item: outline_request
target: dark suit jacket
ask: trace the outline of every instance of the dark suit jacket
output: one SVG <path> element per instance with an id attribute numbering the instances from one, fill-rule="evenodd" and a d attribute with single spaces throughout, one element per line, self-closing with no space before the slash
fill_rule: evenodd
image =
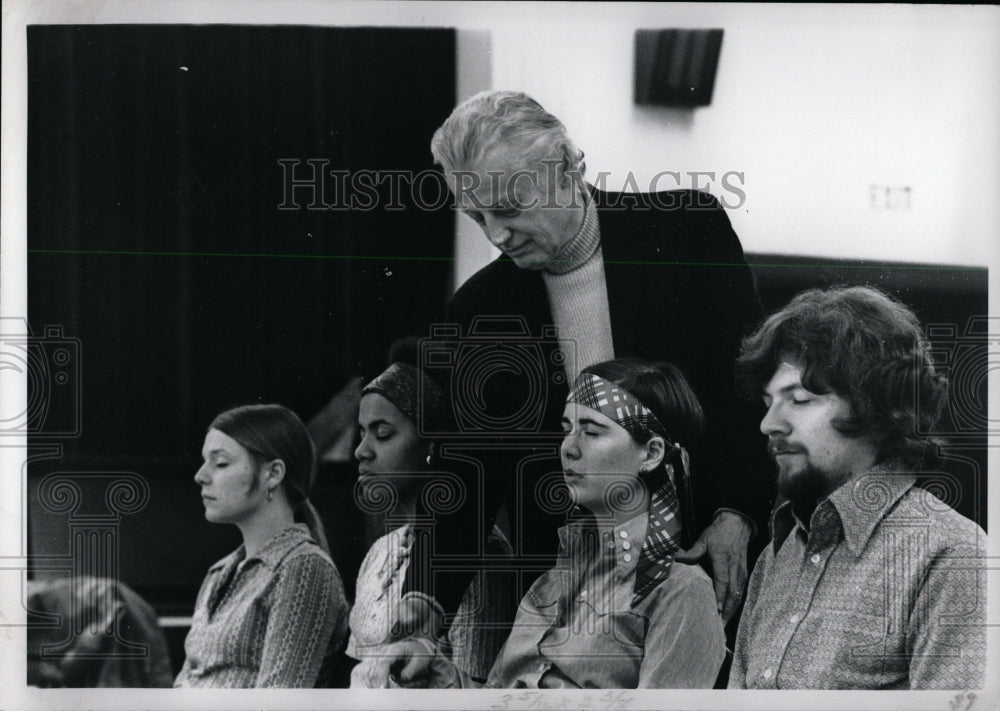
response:
<path id="1" fill-rule="evenodd" d="M 670 361 L 683 371 L 700 400 L 709 426 L 701 441 L 684 443 L 691 453 L 695 514 L 699 530 L 709 523 L 717 508 L 732 508 L 748 514 L 765 538 L 767 519 L 774 499 L 774 475 L 759 428 L 761 405 L 744 401 L 735 391 L 733 369 L 742 336 L 755 326 L 762 315 L 751 272 L 726 214 L 710 194 L 693 191 L 673 191 L 651 194 L 607 193 L 592 189 L 597 205 L 615 355 Z M 548 549 L 555 556 L 555 527 L 565 522 L 565 516 L 537 498 L 540 488 L 533 483 L 539 476 L 559 476 L 558 456 L 548 459 L 546 466 L 524 465 L 531 453 L 523 447 L 505 458 L 501 450 L 513 451 L 526 433 L 510 430 L 500 436 L 493 455 L 482 454 L 485 491 L 476 507 L 485 509 L 479 525 L 487 525 L 500 502 L 506 502 L 516 549 L 543 560 Z M 538 271 L 521 269 L 502 256 L 473 275 L 450 300 L 446 320 L 460 325 L 463 336 L 468 335 L 477 316 L 515 316 L 537 339 L 553 321 L 543 280 Z M 550 357 L 555 346 L 543 348 L 544 387 L 524 388 L 524 375 L 499 372 L 481 381 L 483 407 L 499 414 L 515 413 L 531 397 L 543 411 L 538 429 L 551 433 L 550 447 L 561 439 L 560 421 L 567 390 L 558 359 Z M 438 520 L 435 547 L 440 553 L 469 537 L 468 520 L 461 524 L 455 518 Z M 453 391 L 452 400 L 459 408 L 477 400 Z M 448 610 L 454 594 L 439 589 L 436 595 Z M 546 452 L 541 440 L 536 450 Z"/>

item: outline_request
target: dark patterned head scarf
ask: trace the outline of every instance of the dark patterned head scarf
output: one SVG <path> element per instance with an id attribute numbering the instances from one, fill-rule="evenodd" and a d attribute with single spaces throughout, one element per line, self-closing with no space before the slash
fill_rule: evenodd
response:
<path id="1" fill-rule="evenodd" d="M 423 434 L 427 427 L 434 429 L 439 422 L 421 422 L 425 417 L 436 421 L 444 411 L 445 403 L 444 391 L 439 385 L 412 365 L 401 362 L 395 362 L 362 389 L 362 396 L 372 393 L 380 394 L 388 400 L 418 427 L 418 432 Z M 421 397 L 424 403 L 421 408 Z"/>
<path id="2" fill-rule="evenodd" d="M 598 411 L 621 426 L 639 439 L 646 440 L 655 435 L 664 436 L 668 449 L 665 455 L 665 466 L 680 470 L 679 475 L 684 478 L 684 490 L 688 493 L 689 460 L 687 451 L 677 443 L 673 443 L 653 411 L 627 390 L 592 373 L 583 373 L 576 380 L 566 402 L 574 402 Z M 637 567 L 632 606 L 636 605 L 657 585 L 669 576 L 675 554 L 680 547 L 682 528 L 682 510 L 676 489 L 668 472 L 658 482 L 652 482 L 649 505 L 647 531 Z M 686 511 L 692 511 L 689 504 Z"/>

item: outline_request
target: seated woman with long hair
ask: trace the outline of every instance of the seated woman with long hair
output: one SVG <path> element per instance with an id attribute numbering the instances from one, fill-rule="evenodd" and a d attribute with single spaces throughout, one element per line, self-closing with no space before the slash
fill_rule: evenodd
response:
<path id="1" fill-rule="evenodd" d="M 420 435 L 421 417 L 437 420 L 430 428 L 433 432 L 445 416 L 444 394 L 439 386 L 410 363 L 398 360 L 363 388 L 359 409 L 360 442 L 354 454 L 359 463 L 358 496 L 361 507 L 370 510 L 389 507 L 385 519 L 387 533 L 376 540 L 366 555 L 358 574 L 354 605 L 350 617 L 351 634 L 346 654 L 360 661 L 351 671 L 351 687 L 379 687 L 374 675 L 388 645 L 394 640 L 399 608 L 412 602 L 436 606 L 436 602 L 416 592 L 402 595 L 418 514 L 429 515 L 433 511 L 421 511 L 421 503 L 443 474 L 434 470 L 433 443 Z M 443 653 L 472 678 L 485 678 L 505 638 L 517 606 L 514 575 L 502 572 L 481 572 L 471 581 L 447 633 L 440 641 Z M 484 546 L 488 556 L 510 556 L 511 546 L 498 528 L 494 527 Z M 400 343 L 389 359 L 403 357 L 407 343 Z"/>
<path id="2" fill-rule="evenodd" d="M 311 687 L 325 684 L 346 636 L 348 608 L 340 575 L 331 559 L 322 524 L 308 497 L 315 478 L 315 448 L 304 425 L 292 411 L 280 405 L 253 404 L 221 412 L 210 425 L 202 449 L 203 463 L 196 473 L 207 521 L 237 525 L 244 541 L 238 549 L 210 567 L 197 598 L 191 629 L 185 641 L 186 660 L 174 686 L 242 688 L 261 687 Z"/>
<path id="3" fill-rule="evenodd" d="M 489 675 L 487 686 L 505 688 L 711 688 L 725 656 L 725 640 L 712 583 L 702 568 L 674 562 L 674 555 L 693 530 L 684 520 L 691 515 L 688 456 L 682 444 L 700 431 L 705 423 L 699 403 L 679 370 L 669 364 L 625 358 L 589 366 L 575 381 L 564 408 L 561 456 L 567 488 L 579 511 L 561 531 L 558 564 L 541 576 L 522 599 L 510 636 Z M 415 636 L 394 644 L 379 672 L 387 685 L 449 687 L 474 686 L 469 678 L 441 655 L 430 639 Z"/>

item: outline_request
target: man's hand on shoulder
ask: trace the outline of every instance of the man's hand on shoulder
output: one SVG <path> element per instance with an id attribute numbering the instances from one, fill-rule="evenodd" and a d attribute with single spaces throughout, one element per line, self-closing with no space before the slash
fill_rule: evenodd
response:
<path id="1" fill-rule="evenodd" d="M 753 529 L 748 519 L 737 513 L 723 510 L 717 513 L 713 521 L 689 550 L 677 552 L 676 561 L 684 563 L 696 563 L 707 555 L 710 561 L 719 611 L 726 624 L 739 607 L 747 579 L 747 550 Z"/>

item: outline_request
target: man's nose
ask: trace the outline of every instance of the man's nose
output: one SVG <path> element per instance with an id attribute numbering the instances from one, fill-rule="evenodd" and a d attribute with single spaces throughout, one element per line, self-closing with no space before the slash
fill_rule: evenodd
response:
<path id="1" fill-rule="evenodd" d="M 760 430 L 763 434 L 768 435 L 782 433 L 787 433 L 787 423 L 781 413 L 780 408 L 780 404 L 776 399 L 768 408 L 760 424 Z"/>
<path id="2" fill-rule="evenodd" d="M 487 214 L 484 218 L 483 229 L 489 241 L 495 246 L 499 248 L 509 240 L 510 236 L 510 231 L 505 224 L 501 221 Z"/>

